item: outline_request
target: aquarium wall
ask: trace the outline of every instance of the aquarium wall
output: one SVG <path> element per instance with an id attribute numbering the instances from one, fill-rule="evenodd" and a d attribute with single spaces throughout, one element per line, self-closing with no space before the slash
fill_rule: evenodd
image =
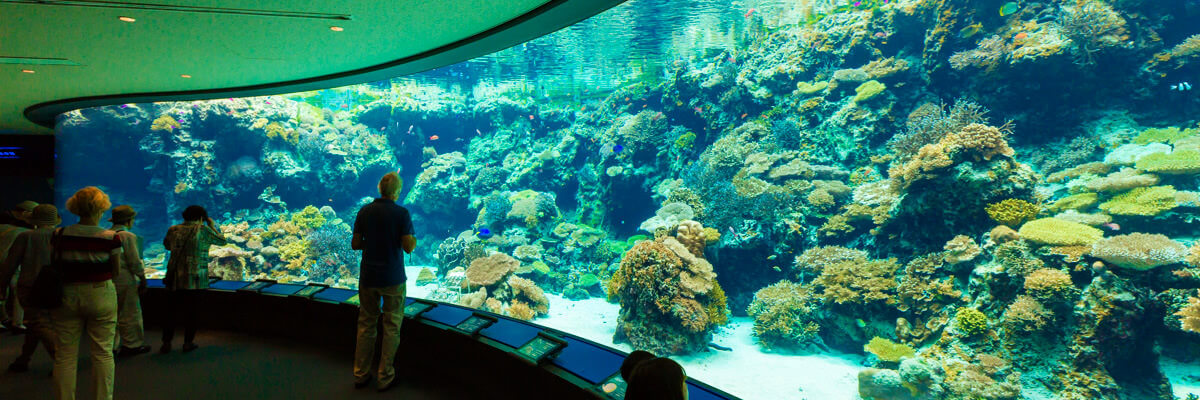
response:
<path id="1" fill-rule="evenodd" d="M 419 246 L 408 258 L 409 295 L 457 303 L 557 328 L 622 350 L 643 349 L 680 359 L 690 375 L 746 399 L 1132 399 L 1200 395 L 1200 224 L 1200 91 L 1200 4 L 1193 1 L 1084 0 L 1029 2 L 963 0 L 763 1 L 633 0 L 579 24 L 493 55 L 389 81 L 287 95 L 107 106 L 64 113 L 58 121 L 57 198 L 64 199 L 81 186 L 95 185 L 140 211 L 134 230 L 144 237 L 147 275 L 160 276 L 168 256 L 159 242 L 187 205 L 204 205 L 230 240 L 210 253 L 209 272 L 226 280 L 270 279 L 356 288 L 359 254 L 349 247 L 356 210 L 377 196 L 376 183 L 383 174 L 397 170 L 405 182 L 400 203 L 412 212 Z"/>

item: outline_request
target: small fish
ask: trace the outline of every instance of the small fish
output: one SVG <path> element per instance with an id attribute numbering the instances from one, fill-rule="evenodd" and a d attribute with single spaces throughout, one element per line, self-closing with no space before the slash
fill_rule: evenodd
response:
<path id="1" fill-rule="evenodd" d="M 476 231 L 476 235 L 481 238 L 487 238 L 491 236 L 492 232 L 487 228 L 480 228 L 480 229 Z"/>
<path id="2" fill-rule="evenodd" d="M 753 14 L 756 10 L 755 8 L 751 8 L 744 14 L 744 18 L 748 18 L 753 15 Z"/>
<path id="3" fill-rule="evenodd" d="M 128 108 L 129 106 L 127 104 L 123 104 L 119 106 L 119 108 L 124 109 L 124 108 Z"/>
<path id="4" fill-rule="evenodd" d="M 534 120 L 534 116 L 532 115 L 530 115 L 528 116 L 529 120 Z"/>
<path id="5" fill-rule="evenodd" d="M 341 104 L 341 108 L 346 109 L 348 108 L 348 105 L 346 104 Z"/>
<path id="6" fill-rule="evenodd" d="M 862 2 L 861 1 L 857 1 L 852 5 L 855 7 L 860 7 L 862 6 Z"/>
<path id="7" fill-rule="evenodd" d="M 675 107 L 678 107 L 683 105 L 683 102 L 678 100 L 675 100 Z"/>
<path id="8" fill-rule="evenodd" d="M 623 145 L 621 145 L 617 144 L 612 147 L 612 152 L 615 153 L 620 153 L 624 149 Z"/>
<path id="9" fill-rule="evenodd" d="M 748 115 L 748 113 L 744 113 L 739 117 L 742 119 L 746 118 Z"/>
<path id="10" fill-rule="evenodd" d="M 475 129 L 476 134 L 478 135 L 482 135 L 481 131 L 479 129 Z"/>
<path id="11" fill-rule="evenodd" d="M 1183 82 L 1169 86 L 1171 90 L 1182 91 L 1188 91 L 1192 89 L 1192 85 L 1188 82 Z"/>
<path id="12" fill-rule="evenodd" d="M 437 135 L 433 135 L 429 137 L 429 140 L 434 141 L 438 140 L 440 137 Z"/>
<path id="13" fill-rule="evenodd" d="M 782 269 L 778 266 L 773 266 L 772 269 L 777 272 L 782 272 Z"/>
<path id="14" fill-rule="evenodd" d="M 1016 13 L 1021 7 L 1015 2 L 1008 2 L 1003 5 L 999 10 L 999 15 L 1003 17 Z"/>
<path id="15" fill-rule="evenodd" d="M 777 255 L 771 255 L 767 257 L 767 260 L 773 260 L 777 259 Z"/>
<path id="16" fill-rule="evenodd" d="M 266 100 L 265 103 L 269 105 L 272 104 L 269 100 Z"/>
<path id="17" fill-rule="evenodd" d="M 1118 224 L 1109 222 L 1111 223 L 1106 223 L 1101 226 L 1103 226 L 1113 231 L 1118 231 L 1120 230 L 1120 226 Z"/>
<path id="18" fill-rule="evenodd" d="M 861 319 L 856 319 L 856 324 L 859 328 L 863 328 L 866 327 L 867 324 Z"/>
<path id="19" fill-rule="evenodd" d="M 625 101 L 627 102 L 630 101 L 630 97 L 625 97 L 624 100 Z"/>
<path id="20" fill-rule="evenodd" d="M 1024 32 L 1020 32 L 1014 36 L 1014 40 L 1019 41 L 1028 38 L 1028 34 Z"/>
<path id="21" fill-rule="evenodd" d="M 698 106 L 693 108 L 693 109 L 696 113 L 700 113 L 704 110 L 701 107 Z"/>

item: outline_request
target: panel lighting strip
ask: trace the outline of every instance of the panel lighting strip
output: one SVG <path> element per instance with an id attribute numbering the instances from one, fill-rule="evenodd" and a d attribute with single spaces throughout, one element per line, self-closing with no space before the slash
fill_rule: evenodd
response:
<path id="1" fill-rule="evenodd" d="M 106 8 L 130 10 L 168 11 L 193 13 L 256 16 L 284 18 L 318 19 L 347 21 L 352 19 L 352 15 L 340 14 L 246 9 L 194 6 L 108 1 L 68 0 L 0 0 L 0 3 L 55 6 L 98 8 Z"/>
<path id="2" fill-rule="evenodd" d="M 67 59 L 59 58 L 29 57 L 20 57 L 4 56 L 0 55 L 0 64 L 34 65 L 52 65 L 75 66 L 80 66 L 80 64 L 76 62 Z"/>

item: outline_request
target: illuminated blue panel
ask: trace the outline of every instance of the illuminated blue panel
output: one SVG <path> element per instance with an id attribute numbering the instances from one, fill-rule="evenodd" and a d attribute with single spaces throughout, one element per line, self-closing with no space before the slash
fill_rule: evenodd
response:
<path id="1" fill-rule="evenodd" d="M 263 289 L 260 293 L 265 294 L 287 296 L 294 294 L 305 287 L 305 285 L 287 284 L 275 284 Z"/>
<path id="2" fill-rule="evenodd" d="M 725 400 L 729 398 L 715 393 L 696 385 L 689 380 L 688 385 L 688 398 L 691 400 Z"/>
<path id="3" fill-rule="evenodd" d="M 319 292 L 313 296 L 313 300 L 319 300 L 337 303 L 342 303 L 359 293 L 355 290 L 341 289 L 333 288 L 329 288 Z"/>
<path id="4" fill-rule="evenodd" d="M 620 367 L 624 360 L 624 355 L 612 351 L 568 336 L 563 338 L 568 344 L 553 361 L 554 364 L 593 384 L 598 384 L 619 371 Z"/>
<path id="5" fill-rule="evenodd" d="M 518 348 L 533 339 L 541 329 L 534 326 L 506 319 L 499 319 L 496 323 L 480 331 L 480 335 L 507 345 L 514 348 Z"/>
<path id="6" fill-rule="evenodd" d="M 209 288 L 214 290 L 231 291 L 235 291 L 239 289 L 243 288 L 254 282 L 230 281 L 226 281 L 222 280 L 211 284 Z"/>
<path id="7" fill-rule="evenodd" d="M 472 310 L 465 308 L 442 304 L 439 305 L 420 315 L 423 318 L 451 326 L 455 326 L 464 321 L 473 314 Z"/>
<path id="8" fill-rule="evenodd" d="M 150 288 L 165 288 L 165 286 L 162 280 L 163 279 L 147 279 L 147 287 Z"/>

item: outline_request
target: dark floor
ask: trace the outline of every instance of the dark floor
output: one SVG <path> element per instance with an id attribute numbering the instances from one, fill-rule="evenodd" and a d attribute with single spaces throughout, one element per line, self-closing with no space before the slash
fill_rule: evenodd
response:
<path id="1" fill-rule="evenodd" d="M 401 379 L 397 386 L 384 393 L 377 393 L 373 385 L 357 390 L 353 388 L 351 372 L 352 354 L 338 354 L 302 343 L 272 338 L 267 339 L 222 332 L 202 332 L 196 339 L 201 348 L 185 355 L 178 350 L 166 355 L 157 354 L 158 340 L 150 340 L 155 352 L 117 361 L 115 399 L 132 399 L 339 399 L 343 398 L 406 399 L 470 399 L 491 397 L 484 390 L 464 385 L 429 387 L 418 379 Z M 4 370 L 18 354 L 22 337 L 5 332 L 0 335 L 0 393 L 0 399 L 51 399 L 51 360 L 40 347 L 28 373 L 15 374 Z M 80 363 L 79 394 L 81 399 L 92 398 L 90 364 L 84 356 Z M 147 332 L 147 336 L 157 338 L 159 332 Z M 88 354 L 84 344 L 80 354 Z"/>

